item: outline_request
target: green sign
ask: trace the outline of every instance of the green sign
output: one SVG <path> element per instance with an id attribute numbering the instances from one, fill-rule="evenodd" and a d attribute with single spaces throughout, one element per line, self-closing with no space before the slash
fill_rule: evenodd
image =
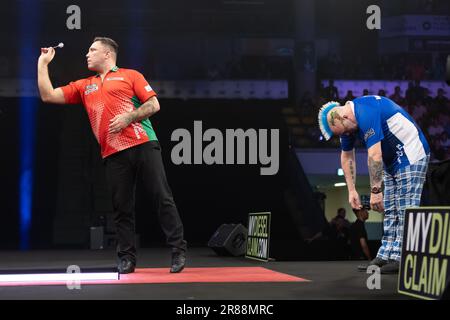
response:
<path id="1" fill-rule="evenodd" d="M 250 213 L 249 217 L 247 243 L 246 257 L 267 262 L 269 259 L 270 230 L 270 224 L 271 212 L 263 212 L 261 213 Z"/>
<path id="2" fill-rule="evenodd" d="M 406 209 L 403 238 L 402 255 L 399 276 L 398 289 L 399 293 L 425 299 L 439 299 L 449 282 L 450 270 L 449 257 L 450 259 L 450 207 L 419 207 Z"/>

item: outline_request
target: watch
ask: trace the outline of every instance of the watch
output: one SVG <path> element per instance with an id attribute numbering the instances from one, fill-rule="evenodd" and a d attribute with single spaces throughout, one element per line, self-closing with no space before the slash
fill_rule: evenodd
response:
<path id="1" fill-rule="evenodd" d="M 372 187 L 371 189 L 371 193 L 373 194 L 377 194 L 382 192 L 382 191 L 381 187 Z"/>

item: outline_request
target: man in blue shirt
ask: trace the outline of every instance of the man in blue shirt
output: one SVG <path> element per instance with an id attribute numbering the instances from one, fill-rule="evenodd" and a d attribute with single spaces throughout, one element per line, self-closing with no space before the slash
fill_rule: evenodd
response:
<path id="1" fill-rule="evenodd" d="M 348 188 L 350 205 L 356 210 L 362 207 L 355 183 L 356 172 L 354 146 L 357 137 L 361 140 L 368 150 L 368 166 L 371 190 L 370 203 L 372 209 L 379 212 L 384 212 L 384 232 L 381 245 L 376 258 L 369 264 L 380 266 L 382 273 L 398 273 L 403 237 L 404 216 L 406 207 L 420 206 L 420 199 L 428 165 L 430 150 L 429 146 L 421 130 L 409 114 L 394 102 L 387 98 L 373 95 L 360 97 L 348 102 L 342 107 L 336 102 L 329 102 L 321 108 L 318 115 L 319 125 L 324 137 L 328 140 L 334 135 L 339 135 L 341 142 L 341 162 Z M 384 182 L 384 196 L 382 189 L 382 182 Z"/>

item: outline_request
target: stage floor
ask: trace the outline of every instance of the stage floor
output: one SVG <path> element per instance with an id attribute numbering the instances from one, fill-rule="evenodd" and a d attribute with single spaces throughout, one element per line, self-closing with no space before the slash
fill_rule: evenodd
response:
<path id="1" fill-rule="evenodd" d="M 170 250 L 163 248 L 147 248 L 139 250 L 137 267 L 143 272 L 154 272 L 158 280 L 134 281 L 119 284 L 107 283 L 98 283 L 82 284 L 80 289 L 69 290 L 66 285 L 0 285 L 0 300 L 54 299 L 59 300 L 86 299 L 157 300 L 291 300 L 318 299 L 371 300 L 386 299 L 409 299 L 408 297 L 397 293 L 397 275 L 381 275 L 381 289 L 368 290 L 366 283 L 370 275 L 355 270 L 360 261 L 279 261 L 261 262 L 238 257 L 224 257 L 216 255 L 210 248 L 190 248 L 187 258 L 186 269 L 180 274 L 169 274 Z M 97 267 L 115 265 L 115 252 L 110 250 L 51 250 L 47 251 L 0 251 L 0 269 L 51 268 L 66 268 L 70 265 L 78 265 L 82 267 Z M 209 278 L 202 280 L 202 274 Z M 138 279 L 136 274 L 133 279 Z"/>

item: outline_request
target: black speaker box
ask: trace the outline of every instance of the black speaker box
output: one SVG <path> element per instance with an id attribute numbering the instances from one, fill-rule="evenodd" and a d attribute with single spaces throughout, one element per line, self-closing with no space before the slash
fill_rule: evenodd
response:
<path id="1" fill-rule="evenodd" d="M 208 243 L 208 247 L 212 248 L 218 255 L 225 256 L 241 256 L 245 254 L 246 250 L 246 243 L 248 231 L 246 227 L 241 224 L 222 224 L 214 234 L 213 234 Z"/>

